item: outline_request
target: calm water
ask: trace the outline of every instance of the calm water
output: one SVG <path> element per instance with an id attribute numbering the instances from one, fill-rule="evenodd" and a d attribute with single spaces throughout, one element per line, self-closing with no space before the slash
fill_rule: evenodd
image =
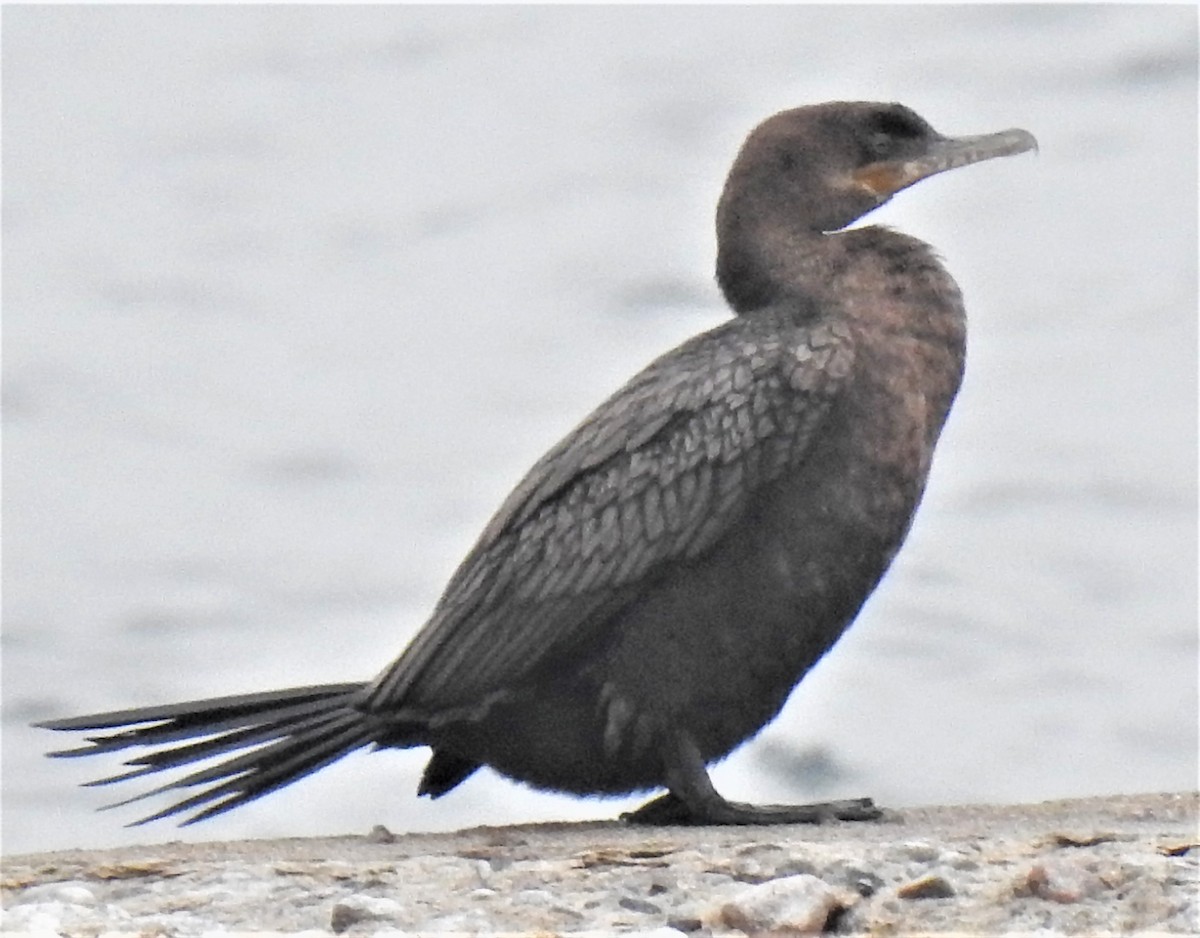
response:
<path id="1" fill-rule="evenodd" d="M 873 216 L 935 243 L 964 289 L 973 321 L 969 370 L 910 543 L 850 634 L 806 681 L 778 721 L 717 771 L 718 786 L 740 799 L 870 794 L 891 805 L 1190 788 L 1196 781 L 1196 57 L 1197 11 L 1187 7 L 936 7 L 920 8 L 6 8 L 4 19 L 4 849 L 11 851 L 175 839 L 447 828 L 488 822 L 610 816 L 624 805 L 541 795 L 484 775 L 436 804 L 414 798 L 423 751 L 352 757 L 301 785 L 199 829 L 122 828 L 137 809 L 94 814 L 106 794 L 74 785 L 117 765 L 43 760 L 57 739 L 26 724 L 51 715 L 372 675 L 404 645 L 500 499 L 542 450 L 649 358 L 725 316 L 711 278 L 713 206 L 732 154 L 752 124 L 781 107 L 838 98 L 903 100 L 948 134 L 1024 126 L 1039 135 L 1041 154 L 981 165 L 922 184 Z"/>

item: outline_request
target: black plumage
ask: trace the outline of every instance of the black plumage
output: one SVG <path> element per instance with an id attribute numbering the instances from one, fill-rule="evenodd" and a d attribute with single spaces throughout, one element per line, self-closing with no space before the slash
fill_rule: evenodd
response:
<path id="1" fill-rule="evenodd" d="M 895 104 L 835 103 L 782 112 L 755 128 L 736 159 L 718 209 L 718 281 L 737 316 L 659 358 L 613 395 L 537 463 L 500 508 L 449 583 L 428 622 L 399 657 L 372 682 L 295 689 L 44 722 L 55 730 L 114 730 L 69 755 L 151 746 L 111 781 L 141 776 L 229 752 L 245 751 L 154 790 L 200 789 L 147 820 L 194 810 L 193 821 L 245 804 L 363 746 L 432 748 L 419 792 L 442 796 L 483 764 L 537 787 L 587 794 L 668 789 L 629 818 L 640 822 L 757 823 L 875 816 L 869 799 L 808 806 L 754 806 L 729 803 L 712 789 L 705 769 L 773 719 L 794 686 L 847 628 L 900 547 L 922 493 L 936 441 L 962 376 L 966 322 L 958 289 L 926 244 L 878 226 L 839 231 L 913 182 L 944 169 L 1031 149 L 1035 141 L 1024 130 L 957 140 L 941 137 L 912 111 Z"/>

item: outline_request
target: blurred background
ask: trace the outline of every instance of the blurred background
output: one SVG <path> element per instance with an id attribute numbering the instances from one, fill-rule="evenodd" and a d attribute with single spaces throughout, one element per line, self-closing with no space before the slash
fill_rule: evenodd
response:
<path id="1" fill-rule="evenodd" d="M 48 761 L 41 753 L 72 741 L 27 725 L 52 716 L 303 684 L 369 679 L 404 646 L 500 500 L 541 452 L 653 356 L 728 316 L 712 280 L 714 203 L 744 133 L 776 109 L 834 99 L 901 100 L 949 135 L 1025 127 L 1039 136 L 1041 153 L 983 164 L 922 183 L 870 217 L 932 242 L 964 290 L 971 319 L 969 369 L 910 542 L 850 633 L 803 683 L 780 718 L 715 772 L 723 794 L 745 800 L 872 796 L 888 807 L 1194 788 L 1197 769 L 1197 11 L 1191 6 L 910 6 L 906 7 L 6 7 L 3 19 L 3 831 L 5 852 L 151 841 L 442 829 L 525 820 L 610 817 L 640 799 L 595 801 L 540 794 L 484 772 L 438 803 L 414 797 L 426 750 L 356 755 L 271 798 L 196 828 L 122 828 L 164 801 L 93 813 L 129 791 L 75 787 L 119 768 L 118 760 Z"/>

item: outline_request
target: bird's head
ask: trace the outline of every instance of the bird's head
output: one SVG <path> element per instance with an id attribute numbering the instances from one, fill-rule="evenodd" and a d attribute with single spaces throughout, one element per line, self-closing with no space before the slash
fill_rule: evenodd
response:
<path id="1" fill-rule="evenodd" d="M 992 158 L 1017 154 L 1037 147 L 1035 138 L 1025 130 L 1013 129 L 985 135 L 953 138 L 942 136 L 912 110 L 898 103 L 836 102 L 782 111 L 761 123 L 748 136 L 730 172 L 717 214 L 720 234 L 760 221 L 813 232 L 832 231 L 845 227 L 907 187 L 931 175 Z"/>

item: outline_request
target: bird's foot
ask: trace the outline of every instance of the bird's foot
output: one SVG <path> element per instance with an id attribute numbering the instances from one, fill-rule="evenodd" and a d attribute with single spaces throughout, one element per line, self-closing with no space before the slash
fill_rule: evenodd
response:
<path id="1" fill-rule="evenodd" d="M 870 797 L 804 805 L 757 805 L 719 800 L 708 801 L 698 806 L 690 806 L 670 791 L 633 811 L 621 815 L 621 820 L 631 824 L 664 826 L 701 825 L 769 825 L 774 824 L 821 823 L 834 820 L 855 821 L 866 821 L 880 819 L 883 814 Z"/>

